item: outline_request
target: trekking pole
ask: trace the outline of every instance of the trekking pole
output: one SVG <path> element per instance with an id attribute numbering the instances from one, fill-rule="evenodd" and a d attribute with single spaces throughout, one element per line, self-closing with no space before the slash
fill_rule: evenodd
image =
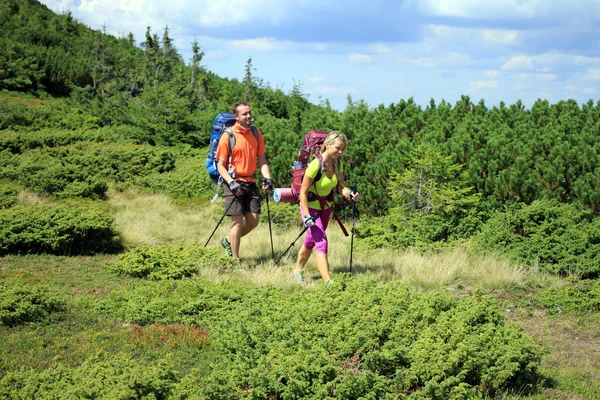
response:
<path id="1" fill-rule="evenodd" d="M 266 197 L 266 202 L 268 218 L 269 230 L 270 235 L 270 239 L 272 254 L 272 259 L 275 259 L 273 244 L 272 233 L 271 222 L 269 206 L 269 194 L 267 194 Z"/>
<path id="2" fill-rule="evenodd" d="M 293 247 L 295 243 L 306 231 L 309 227 L 308 226 L 304 226 L 304 227 L 300 233 L 296 238 L 284 252 L 275 260 L 275 264 L 278 264 L 282 257 L 286 255 L 289 250 Z M 314 221 L 316 220 L 318 216 L 315 215 L 310 218 Z"/>
<path id="3" fill-rule="evenodd" d="M 352 216 L 352 227 L 351 231 L 352 231 L 351 238 L 351 242 L 350 263 L 350 272 L 352 275 L 352 271 L 353 251 L 353 242 L 355 227 L 356 204 L 356 201 L 353 201 Z M 355 193 L 357 192 L 357 185 L 356 183 L 353 187 L 354 194 Z"/>
<path id="4" fill-rule="evenodd" d="M 204 246 L 205 248 L 216 231 L 218 227 L 222 221 L 233 204 L 236 200 L 235 196 L 234 198 L 225 211 L 221 218 L 218 222 L 216 226 L 208 239 L 205 244 Z"/>

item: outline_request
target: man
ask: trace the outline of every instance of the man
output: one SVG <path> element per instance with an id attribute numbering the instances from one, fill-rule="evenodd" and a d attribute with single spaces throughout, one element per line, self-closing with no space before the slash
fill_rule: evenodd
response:
<path id="1" fill-rule="evenodd" d="M 224 189 L 225 208 L 230 210 L 225 214 L 232 217 L 232 222 L 228 237 L 222 237 L 221 243 L 229 257 L 239 260 L 239 250 L 241 237 L 245 236 L 258 225 L 261 208 L 259 192 L 256 183 L 255 174 L 258 166 L 263 177 L 262 186 L 263 191 L 270 192 L 273 187 L 269 167 L 267 163 L 263 135 L 259 130 L 252 126 L 252 110 L 247 102 L 237 102 L 233 107 L 233 112 L 236 122 L 231 128 L 235 139 L 235 144 L 230 155 L 230 139 L 228 134 L 223 134 L 219 142 L 216 154 L 218 172 L 225 182 Z"/>

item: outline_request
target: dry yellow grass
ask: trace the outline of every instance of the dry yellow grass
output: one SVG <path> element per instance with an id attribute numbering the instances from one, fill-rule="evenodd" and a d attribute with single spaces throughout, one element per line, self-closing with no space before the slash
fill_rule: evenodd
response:
<path id="1" fill-rule="evenodd" d="M 24 190 L 17 195 L 17 203 L 23 205 L 34 205 L 36 204 L 47 205 L 52 203 L 52 199 L 50 197 L 42 195 L 37 193 L 34 193 Z"/>
<path id="2" fill-rule="evenodd" d="M 465 248 L 434 254 L 422 254 L 412 249 L 398 251 L 391 249 L 357 250 L 356 243 L 352 256 L 352 271 L 350 271 L 350 254 L 351 238 L 344 235 L 333 220 L 327 231 L 330 242 L 329 262 L 332 275 L 343 272 L 358 274 L 370 273 L 380 277 L 382 281 L 395 279 L 417 288 L 427 290 L 436 288 L 477 287 L 492 290 L 525 285 L 542 278 L 534 271 L 527 270 L 516 264 L 500 259 L 476 256 Z M 198 207 L 186 208 L 177 205 L 168 196 L 159 194 L 149 195 L 134 191 L 119 193 L 110 191 L 109 202 L 116 208 L 115 221 L 127 247 L 173 243 L 197 244 L 203 247 L 224 213 L 222 202 L 204 204 Z M 303 237 L 298 238 L 301 228 L 272 228 L 273 246 L 276 258 L 295 241 L 294 245 L 279 263 L 275 265 L 271 252 L 271 243 L 268 224 L 263 223 L 241 241 L 240 254 L 247 269 L 226 274 L 216 270 L 205 270 L 201 274 L 212 280 L 234 280 L 259 286 L 274 285 L 290 287 L 296 284 L 291 275 L 297 253 L 302 245 Z M 206 247 L 222 250 L 218 240 L 227 234 L 230 226 L 230 218 L 225 216 Z M 322 284 L 313 257 L 306 266 L 305 278 L 308 284 L 303 287 L 310 288 Z"/>

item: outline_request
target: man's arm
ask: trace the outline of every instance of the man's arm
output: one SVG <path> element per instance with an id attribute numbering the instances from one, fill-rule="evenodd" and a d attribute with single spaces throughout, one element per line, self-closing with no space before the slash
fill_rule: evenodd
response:
<path id="1" fill-rule="evenodd" d="M 258 165 L 260 169 L 262 175 L 264 179 L 268 179 L 272 182 L 271 178 L 269 165 L 268 165 L 265 153 L 264 153 L 258 156 Z M 263 180 L 263 184 L 262 187 L 263 191 L 270 191 L 272 188 L 267 185 L 266 185 Z"/>
<path id="2" fill-rule="evenodd" d="M 227 184 L 232 180 L 231 176 L 229 175 L 227 167 L 225 165 L 225 161 L 220 159 L 218 159 L 217 164 L 217 169 L 220 175 Z"/>

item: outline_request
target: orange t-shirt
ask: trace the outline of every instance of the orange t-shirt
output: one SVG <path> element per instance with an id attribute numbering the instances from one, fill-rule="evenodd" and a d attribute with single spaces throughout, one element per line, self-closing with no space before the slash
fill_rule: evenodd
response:
<path id="1" fill-rule="evenodd" d="M 223 133 L 219 141 L 215 157 L 219 160 L 224 161 L 227 169 L 231 172 L 237 174 L 239 180 L 250 182 L 255 182 L 255 178 L 251 176 L 255 173 L 257 166 L 257 156 L 267 153 L 264 144 L 264 139 L 261 131 L 257 129 L 258 137 L 258 143 L 251 129 L 243 129 L 237 122 L 231 128 L 235 138 L 235 145 L 232 150 L 231 159 L 231 168 L 228 166 L 230 141 L 227 132 Z"/>

